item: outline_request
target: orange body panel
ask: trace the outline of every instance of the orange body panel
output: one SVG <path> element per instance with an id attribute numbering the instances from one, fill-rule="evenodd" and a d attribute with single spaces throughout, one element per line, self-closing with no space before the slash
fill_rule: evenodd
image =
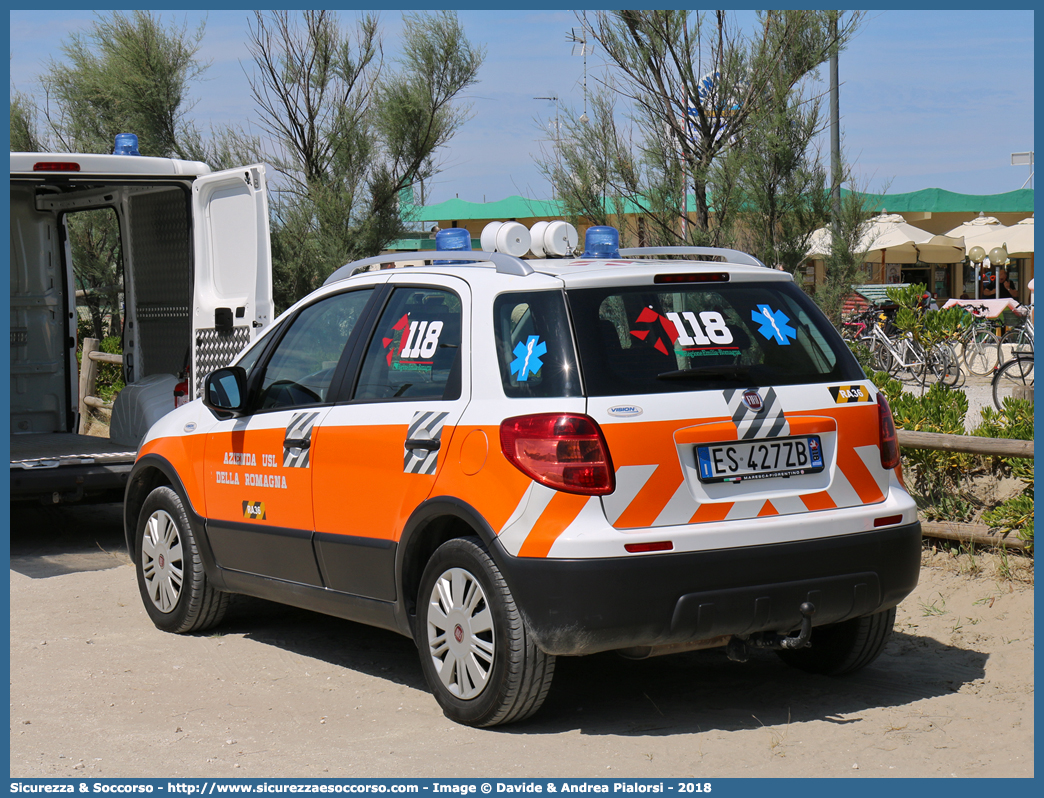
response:
<path id="1" fill-rule="evenodd" d="M 238 430 L 209 434 L 205 457 L 205 484 L 208 517 L 230 521 L 249 521 L 253 524 L 311 531 L 312 527 L 311 497 L 311 468 L 283 467 L 284 428 Z M 251 458 L 245 463 L 226 462 L 226 456 L 238 454 Z M 254 506 L 264 505 L 264 513 L 246 513 L 244 502 Z"/>
<path id="2" fill-rule="evenodd" d="M 765 501 L 764 505 L 758 513 L 758 517 L 763 517 L 767 516 L 778 515 L 778 511 L 776 509 L 772 504 L 771 501 Z"/>
<path id="3" fill-rule="evenodd" d="M 720 503 L 704 503 L 700 505 L 690 520 L 690 523 L 702 523 L 722 521 L 726 518 L 729 512 L 735 504 L 731 502 L 722 502 Z"/>
<path id="4" fill-rule="evenodd" d="M 375 426 L 323 426 L 317 431 L 313 445 L 313 495 L 315 526 L 317 532 L 383 539 L 398 540 L 408 515 L 431 493 L 437 475 L 404 473 L 406 423 Z M 453 433 L 453 427 L 443 427 L 442 440 L 448 443 Z"/>
<path id="5" fill-rule="evenodd" d="M 814 493 L 801 495 L 801 498 L 807 509 L 811 511 L 835 509 L 837 505 L 825 490 Z"/>
<path id="6" fill-rule="evenodd" d="M 434 495 L 457 496 L 478 511 L 496 533 L 500 532 L 522 499 L 532 480 L 510 463 L 500 451 L 500 437 L 499 425 L 461 428 L 454 436 L 454 440 L 447 454 L 445 467 L 440 470 Z M 474 465 L 461 449 L 472 431 L 483 431 L 489 443 L 489 448 L 481 468 L 473 474 L 465 473 Z"/>
<path id="7" fill-rule="evenodd" d="M 207 436 L 199 434 L 157 438 L 149 441 L 140 448 L 138 455 L 138 459 L 147 454 L 155 454 L 167 460 L 176 470 L 181 479 L 189 501 L 194 511 L 201 516 L 207 517 L 206 494 L 204 488 L 205 471 L 204 456 Z"/>
<path id="8" fill-rule="evenodd" d="M 586 496 L 558 492 L 554 495 L 523 544 L 519 552 L 520 557 L 546 557 L 554 542 L 575 519 L 590 498 Z"/>

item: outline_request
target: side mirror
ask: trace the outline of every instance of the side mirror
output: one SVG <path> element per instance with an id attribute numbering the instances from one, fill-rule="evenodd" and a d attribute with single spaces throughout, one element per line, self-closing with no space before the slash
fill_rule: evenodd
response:
<path id="1" fill-rule="evenodd" d="M 217 369 L 206 376 L 204 381 L 202 402 L 205 406 L 220 414 L 236 416 L 242 415 L 246 410 L 247 387 L 246 371 L 240 366 L 230 366 Z"/>

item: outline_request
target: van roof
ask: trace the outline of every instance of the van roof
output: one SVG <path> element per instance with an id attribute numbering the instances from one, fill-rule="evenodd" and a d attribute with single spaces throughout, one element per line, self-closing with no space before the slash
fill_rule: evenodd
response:
<path id="1" fill-rule="evenodd" d="M 55 153 L 34 153 L 10 152 L 12 175 L 22 175 L 38 177 L 51 177 L 62 176 L 69 177 L 89 175 L 134 176 L 148 175 L 165 176 L 198 176 L 211 173 L 211 169 L 206 163 L 166 158 L 105 154 Z M 80 168 L 74 171 L 40 170 L 33 168 L 39 163 L 76 163 Z"/>

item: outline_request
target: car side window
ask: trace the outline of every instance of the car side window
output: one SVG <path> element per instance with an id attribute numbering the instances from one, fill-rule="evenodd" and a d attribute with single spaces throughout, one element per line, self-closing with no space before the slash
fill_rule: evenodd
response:
<path id="1" fill-rule="evenodd" d="M 319 404 L 327 401 L 334 373 L 345 346 L 372 293 L 371 288 L 329 296 L 305 308 L 293 319 L 290 327 L 276 346 L 265 367 L 256 408 L 264 410 Z"/>
<path id="2" fill-rule="evenodd" d="M 393 293 L 378 323 L 365 355 L 353 399 L 357 401 L 383 401 L 424 399 L 451 400 L 459 398 L 461 392 L 460 373 L 460 355 L 462 308 L 460 298 L 451 291 L 430 287 L 397 287 Z"/>

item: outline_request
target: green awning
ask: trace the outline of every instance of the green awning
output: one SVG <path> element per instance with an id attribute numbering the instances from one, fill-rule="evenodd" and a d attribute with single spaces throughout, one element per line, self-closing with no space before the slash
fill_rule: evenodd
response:
<path id="1" fill-rule="evenodd" d="M 929 188 L 913 192 L 893 194 L 865 194 L 867 207 L 875 211 L 886 210 L 890 213 L 924 212 L 945 213 L 1031 213 L 1034 209 L 1034 189 L 1021 189 L 1000 194 L 982 195 L 961 194 L 934 188 Z M 529 199 L 516 195 L 498 201 L 483 203 L 470 202 L 456 198 L 419 208 L 412 220 L 424 223 L 450 221 L 526 219 L 530 218 L 551 219 L 564 217 L 561 201 Z M 694 197 L 689 195 L 688 206 L 690 213 L 695 210 Z M 624 212 L 633 213 L 638 210 L 628 202 Z M 849 194 L 848 190 L 842 189 L 842 194 Z"/>

